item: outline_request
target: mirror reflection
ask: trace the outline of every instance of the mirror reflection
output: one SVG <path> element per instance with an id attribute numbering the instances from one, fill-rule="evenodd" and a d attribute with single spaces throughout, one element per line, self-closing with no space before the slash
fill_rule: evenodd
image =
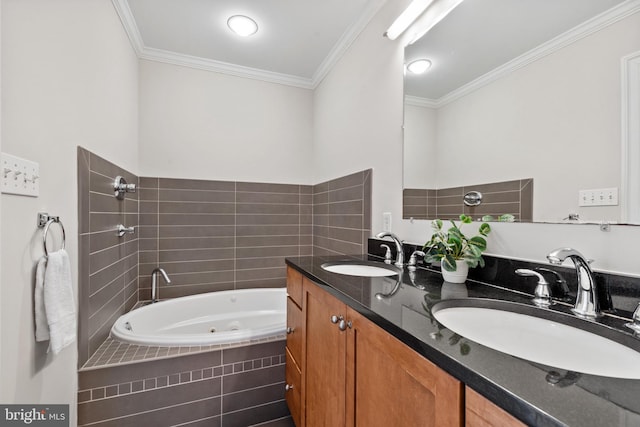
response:
<path id="1" fill-rule="evenodd" d="M 405 49 L 405 64 L 420 60 L 425 71 L 421 75 L 405 69 L 404 184 L 403 217 L 421 219 L 456 217 L 461 213 L 471 214 L 476 218 L 489 214 L 496 218 L 504 213 L 518 221 L 640 223 L 640 218 L 634 212 L 640 190 L 635 173 L 639 168 L 637 117 L 633 115 L 640 96 L 636 74 L 640 68 L 640 14 L 637 2 L 614 0 L 564 0 L 550 1 L 528 0 L 469 0 L 463 2 L 422 38 Z M 479 206 L 465 206 L 462 196 L 471 191 L 479 191 L 483 197 Z"/>

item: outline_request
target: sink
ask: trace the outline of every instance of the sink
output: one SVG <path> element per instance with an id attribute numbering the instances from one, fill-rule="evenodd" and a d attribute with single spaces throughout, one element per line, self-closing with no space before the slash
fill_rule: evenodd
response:
<path id="1" fill-rule="evenodd" d="M 324 270 L 334 273 L 353 276 L 376 277 L 383 277 L 397 275 L 400 271 L 397 267 L 372 261 L 339 261 L 335 262 L 328 262 L 321 265 Z"/>
<path id="2" fill-rule="evenodd" d="M 521 304 L 501 301 L 470 298 L 466 299 L 441 301 L 433 306 L 432 313 L 436 320 L 455 333 L 493 349 L 533 362 L 581 373 L 617 378 L 640 379 L 640 340 L 595 322 L 583 320 L 571 315 Z"/>

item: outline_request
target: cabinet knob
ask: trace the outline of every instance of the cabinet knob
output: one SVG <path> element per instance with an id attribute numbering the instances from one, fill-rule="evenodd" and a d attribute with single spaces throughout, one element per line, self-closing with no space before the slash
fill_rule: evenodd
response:
<path id="1" fill-rule="evenodd" d="M 346 321 L 342 318 L 341 318 L 338 324 L 338 328 L 342 331 L 344 331 L 348 328 L 351 329 L 352 327 L 352 321 Z"/>
<path id="2" fill-rule="evenodd" d="M 294 332 L 294 328 L 290 327 L 287 327 L 286 330 L 286 334 L 292 334 Z"/>
<path id="3" fill-rule="evenodd" d="M 343 316 L 332 315 L 330 318 L 331 323 L 336 324 L 341 320 L 343 319 Z"/>
<path id="4" fill-rule="evenodd" d="M 294 389 L 294 386 L 289 384 L 286 384 L 285 387 L 285 391 L 289 391 Z"/>

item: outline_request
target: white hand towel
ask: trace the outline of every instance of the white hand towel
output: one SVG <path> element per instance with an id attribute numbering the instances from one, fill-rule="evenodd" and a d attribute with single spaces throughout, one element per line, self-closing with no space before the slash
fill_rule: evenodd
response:
<path id="1" fill-rule="evenodd" d="M 46 257 L 42 256 L 39 260 L 37 264 L 35 281 L 34 298 L 35 328 L 35 337 L 37 342 L 49 340 L 49 329 L 46 316 L 44 301 L 44 280 L 46 265 Z"/>
<path id="2" fill-rule="evenodd" d="M 44 282 L 44 302 L 50 337 L 50 348 L 54 354 L 58 353 L 65 347 L 75 341 L 76 337 L 76 313 L 73 295 L 70 264 L 67 252 L 63 249 L 49 254 L 45 271 Z"/>

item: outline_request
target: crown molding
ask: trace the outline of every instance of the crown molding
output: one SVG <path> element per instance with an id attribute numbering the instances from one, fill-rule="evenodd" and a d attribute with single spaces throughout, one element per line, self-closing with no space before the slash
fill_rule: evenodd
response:
<path id="1" fill-rule="evenodd" d="M 408 105 L 420 107 L 438 108 L 439 105 L 437 100 L 412 96 L 408 95 L 405 95 L 404 100 L 405 104 Z"/>
<path id="2" fill-rule="evenodd" d="M 307 89 L 315 89 L 349 48 L 366 26 L 387 0 L 372 0 L 355 23 L 347 29 L 314 73 L 312 78 L 308 78 L 243 66 L 154 48 L 146 47 L 137 26 L 127 0 L 111 0 L 114 6 L 132 45 L 139 59 L 143 59 L 236 76 Z"/>
<path id="3" fill-rule="evenodd" d="M 187 55 L 177 53 L 153 48 L 144 47 L 138 57 L 142 59 L 187 67 L 197 69 L 215 72 L 233 76 L 247 78 L 302 88 L 307 89 L 313 89 L 312 81 L 310 79 L 248 67 Z"/>
<path id="4" fill-rule="evenodd" d="M 436 108 L 446 105 L 494 81 L 530 64 L 598 31 L 640 11 L 640 0 L 628 0 L 548 41 L 505 64 L 468 83 L 436 100 Z"/>
<path id="5" fill-rule="evenodd" d="M 139 56 L 142 52 L 144 45 L 142 38 L 128 3 L 126 0 L 112 0 L 112 3 L 119 17 L 136 55 Z"/>
<path id="6" fill-rule="evenodd" d="M 372 19 L 386 2 L 388 0 L 373 0 L 368 5 L 355 23 L 346 30 L 314 73 L 312 79 L 312 85 L 314 89 L 318 86 L 349 48 Z"/>

